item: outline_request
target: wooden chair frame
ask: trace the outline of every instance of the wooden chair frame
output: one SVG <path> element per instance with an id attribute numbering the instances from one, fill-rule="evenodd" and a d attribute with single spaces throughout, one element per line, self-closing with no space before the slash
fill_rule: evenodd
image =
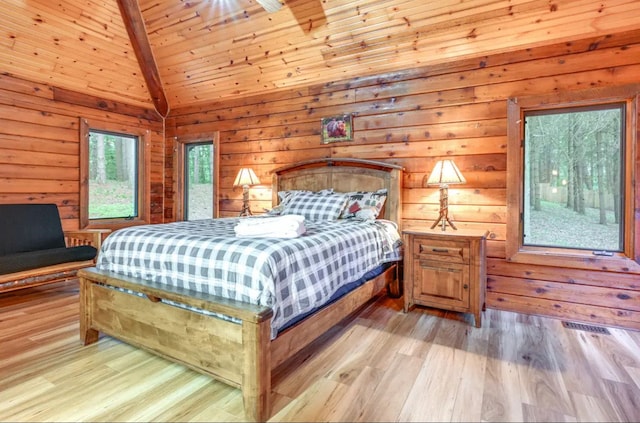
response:
<path id="1" fill-rule="evenodd" d="M 65 263 L 42 267 L 8 274 L 0 275 L 0 292 L 10 291 L 23 288 L 30 287 L 72 279 L 76 277 L 77 270 L 95 265 L 95 260 L 85 260 Z M 89 229 L 85 230 L 74 230 L 64 231 L 65 242 L 67 247 L 85 245 L 89 245 L 93 246 L 99 250 L 103 239 L 111 230 L 106 229 Z"/>

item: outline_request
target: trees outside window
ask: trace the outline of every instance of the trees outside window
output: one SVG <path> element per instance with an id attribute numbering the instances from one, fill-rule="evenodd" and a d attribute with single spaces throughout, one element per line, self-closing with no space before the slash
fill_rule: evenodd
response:
<path id="1" fill-rule="evenodd" d="M 213 185 L 214 180 L 213 165 L 213 141 L 205 141 L 205 142 L 186 144 L 185 149 L 184 177 L 185 181 L 184 194 L 184 220 L 209 219 L 213 218 L 213 196 L 214 192 Z"/>
<path id="2" fill-rule="evenodd" d="M 525 112 L 524 148 L 523 245 L 614 251 L 623 251 L 624 220 L 621 215 L 624 186 L 622 155 L 625 139 L 624 125 L 625 103 L 607 104 L 607 105 Z"/>
<path id="3" fill-rule="evenodd" d="M 137 165 L 138 159 L 139 141 L 137 136 L 90 130 L 89 135 L 89 219 L 115 219 L 119 218 L 130 219 L 138 216 L 138 197 L 137 193 L 138 181 L 138 172 Z"/>
<path id="4" fill-rule="evenodd" d="M 202 133 L 180 136 L 175 138 L 176 145 L 175 168 L 175 215 L 176 220 L 190 220 L 214 218 L 218 217 L 219 157 L 219 132 Z"/>

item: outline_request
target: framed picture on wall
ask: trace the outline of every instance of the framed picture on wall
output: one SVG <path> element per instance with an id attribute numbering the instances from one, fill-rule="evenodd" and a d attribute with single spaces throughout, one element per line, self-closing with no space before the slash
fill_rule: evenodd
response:
<path id="1" fill-rule="evenodd" d="M 352 114 L 346 114 L 337 116 L 322 118 L 321 129 L 321 136 L 323 144 L 344 141 L 350 141 L 353 139 Z"/>

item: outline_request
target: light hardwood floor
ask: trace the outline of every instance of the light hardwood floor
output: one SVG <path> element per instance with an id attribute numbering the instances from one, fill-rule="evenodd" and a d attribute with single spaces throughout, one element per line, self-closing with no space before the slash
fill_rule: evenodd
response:
<path id="1" fill-rule="evenodd" d="M 471 326 L 460 316 L 421 308 L 404 315 L 401 300 L 382 297 L 359 312 L 355 318 L 333 329 L 274 373 L 274 421 L 640 421 L 640 333 L 610 328 L 606 335 L 564 328 L 558 320 L 487 310 L 480 330 Z M 98 343 L 83 348 L 78 337 L 78 287 L 74 281 L 0 295 L 0 421 L 243 421 L 241 392 L 190 370 L 105 336 Z"/>

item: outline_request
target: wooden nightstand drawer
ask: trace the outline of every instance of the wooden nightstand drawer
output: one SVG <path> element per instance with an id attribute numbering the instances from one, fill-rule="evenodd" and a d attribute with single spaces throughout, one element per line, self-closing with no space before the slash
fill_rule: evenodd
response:
<path id="1" fill-rule="evenodd" d="M 468 242 L 453 240 L 442 240 L 419 237 L 415 237 L 413 249 L 417 258 L 428 260 L 435 260 L 456 263 L 469 263 L 469 246 Z"/>

